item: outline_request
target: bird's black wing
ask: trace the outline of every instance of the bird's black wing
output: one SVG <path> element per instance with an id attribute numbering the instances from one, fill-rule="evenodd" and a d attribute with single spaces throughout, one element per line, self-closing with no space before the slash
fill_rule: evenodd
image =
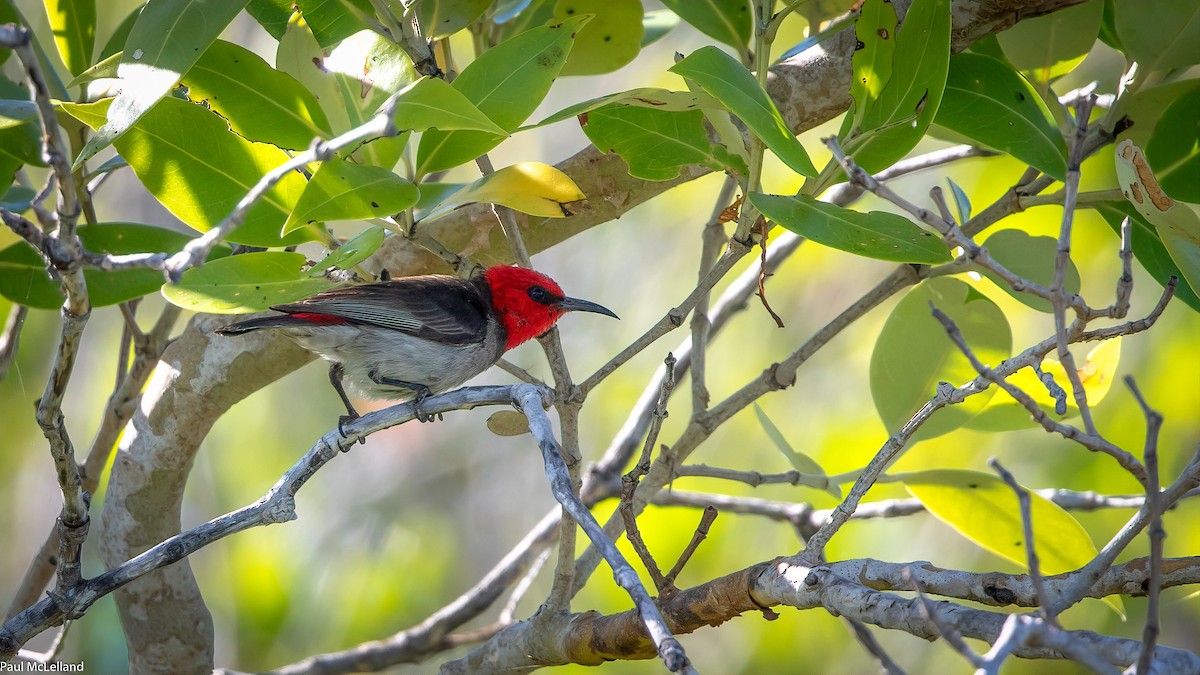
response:
<path id="1" fill-rule="evenodd" d="M 486 289 L 479 283 L 441 274 L 404 278 L 383 282 L 342 287 L 322 292 L 298 302 L 274 306 L 270 309 L 290 314 L 311 313 L 338 317 L 354 323 L 372 325 L 393 329 L 424 338 L 452 344 L 466 344 L 481 341 L 486 337 L 488 319 L 491 313 L 489 299 L 485 297 Z"/>

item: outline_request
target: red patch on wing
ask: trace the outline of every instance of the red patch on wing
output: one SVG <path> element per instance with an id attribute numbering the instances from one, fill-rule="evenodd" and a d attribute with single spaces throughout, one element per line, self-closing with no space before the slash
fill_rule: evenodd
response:
<path id="1" fill-rule="evenodd" d="M 290 315 L 294 318 L 302 320 L 318 325 L 337 325 L 347 323 L 344 318 L 332 315 L 319 313 L 309 313 L 295 313 Z"/>

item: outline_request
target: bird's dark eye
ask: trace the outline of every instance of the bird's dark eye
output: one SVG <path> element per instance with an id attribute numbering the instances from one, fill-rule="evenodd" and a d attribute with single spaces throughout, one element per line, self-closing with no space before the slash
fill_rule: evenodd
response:
<path id="1" fill-rule="evenodd" d="M 534 301 L 543 304 L 550 302 L 550 294 L 546 289 L 537 285 L 533 285 L 527 291 L 530 298 Z"/>

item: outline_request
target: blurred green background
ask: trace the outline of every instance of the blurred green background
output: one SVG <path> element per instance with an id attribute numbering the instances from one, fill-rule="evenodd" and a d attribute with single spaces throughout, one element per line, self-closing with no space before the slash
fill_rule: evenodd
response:
<path id="1" fill-rule="evenodd" d="M 218 665 L 250 670 L 278 667 L 315 653 L 343 649 L 412 626 L 465 590 L 509 550 L 552 504 L 536 447 L 528 437 L 496 438 L 483 425 L 492 409 L 450 414 L 439 424 L 410 424 L 380 433 L 323 469 L 298 495 L 299 521 L 236 535 L 195 553 L 190 560 L 215 621 Z M 600 302 L 622 315 L 621 323 L 592 324 L 592 316 L 570 316 L 559 325 L 574 376 L 581 380 L 679 302 L 694 285 L 701 233 L 723 178 L 710 174 L 533 258 L 571 294 Z M 186 528 L 254 501 L 335 422 L 341 408 L 320 365 L 309 365 L 242 402 L 220 421 L 203 445 L 187 488 L 183 520 Z M 780 330 L 755 302 L 714 342 L 708 358 L 710 391 L 717 402 L 796 347 L 886 274 L 892 266 L 806 243 L 767 284 L 769 301 L 787 325 Z M 0 389 L 4 433 L 0 448 L 0 542 L 0 600 L 6 604 L 59 510 L 60 496 L 32 406 L 44 387 L 59 329 L 58 313 L 29 314 L 18 355 Z M 873 407 L 866 374 L 871 350 L 894 299 L 852 326 L 800 369 L 796 386 L 759 401 L 792 444 L 834 473 L 860 468 L 888 437 Z M 825 612 L 782 609 L 776 622 L 751 615 L 681 638 L 691 657 L 709 673 L 868 673 L 876 667 L 839 621 Z M 1139 488 L 1113 461 L 1038 430 L 1001 434 L 960 431 L 914 445 L 895 470 L 947 467 L 986 469 L 987 458 L 996 456 L 1028 487 L 1136 494 Z M 1152 331 L 1124 339 L 1118 376 L 1133 374 L 1152 405 L 1166 416 L 1160 445 L 1164 483 L 1177 475 L 1200 442 L 1200 315 L 1175 301 Z M 982 551 L 928 515 L 850 524 L 833 540 L 829 559 L 930 560 L 940 567 L 1018 572 L 1016 565 Z M 722 514 L 679 580 L 684 588 L 799 548 L 792 528 L 754 517 Z M 87 448 L 112 385 L 121 320 L 114 307 L 93 314 L 64 411 L 76 447 Z M 663 356 L 686 336 L 681 330 L 648 349 L 595 390 L 582 417 L 584 458 L 598 459 Z M 622 70 L 600 78 L 562 78 L 534 118 L 602 92 L 641 86 L 680 86 L 666 71 L 675 52 L 688 53 L 708 40 L 682 25 Z M 717 431 L 691 461 L 770 473 L 790 469 L 748 409 Z M 1098 215 L 1083 211 L 1076 219 L 1073 258 L 1082 275 L 1083 295 L 1097 305 L 1109 304 L 1119 270 L 1118 239 Z M 897 181 L 893 187 L 918 202 L 950 172 L 979 210 L 1003 193 L 1025 170 L 1017 162 L 998 158 L 973 160 Z M 111 596 L 102 600 L 72 630 L 61 658 L 85 663 L 89 674 L 125 672 L 125 649 Z M 508 140 L 492 154 L 496 167 L 527 160 L 559 161 L 587 144 L 576 124 L 568 122 Z M 179 226 L 125 170 L 104 186 L 96 202 L 102 219 Z M 660 562 L 668 566 L 692 535 L 700 514 L 685 508 L 651 508 L 638 523 Z M 1126 388 L 1118 383 L 1094 411 L 1099 429 L 1110 440 L 1140 455 L 1145 421 Z M 911 672 L 965 672 L 965 663 L 949 649 L 901 633 L 876 631 L 885 648 Z M 1200 650 L 1200 599 L 1174 588 L 1164 592 L 1162 644 Z M 1086 601 L 1063 616 L 1067 626 L 1140 639 L 1145 600 L 1126 599 L 1127 623 L 1096 601 Z M 1003 308 L 1013 325 L 1015 352 L 1053 332 L 1051 315 L 1035 313 L 984 281 L 974 284 Z M 751 487 L 706 479 L 680 479 L 674 487 L 834 506 L 828 494 L 790 486 Z M 1168 557 L 1200 554 L 1200 507 L 1194 499 L 1166 515 Z M 1118 54 L 1099 43 L 1058 91 L 1099 80 L 1101 91 L 1113 91 L 1123 65 Z M 631 606 L 603 566 L 573 604 L 575 610 L 623 611 Z M 1039 206 L 1002 223 L 1035 234 L 1057 235 L 1062 209 Z M 274 61 L 272 40 L 243 14 L 223 35 Z M 1100 547 L 1126 521 L 1131 511 L 1076 514 Z M 1083 190 L 1116 186 L 1110 151 L 1103 151 L 1083 167 Z M 1138 267 L 1131 318 L 1146 314 L 1162 290 Z M 671 444 L 688 417 L 687 381 L 673 401 L 660 441 Z M 105 0 L 100 12 L 100 40 L 135 5 L 129 0 Z M 1005 673 L 1076 673 L 1071 664 L 1012 660 Z M 508 357 L 537 375 L 550 376 L 537 345 L 526 345 Z M 766 192 L 794 191 L 799 185 L 787 169 L 769 162 Z M 520 605 L 518 617 L 529 616 L 549 587 L 547 568 Z M 829 125 L 801 137 L 819 167 L 827 156 L 818 139 L 837 130 Z M 793 15 L 778 38 L 779 51 L 802 39 L 803 20 Z M 605 673 L 661 672 L 653 662 L 605 664 Z M 40 3 L 17 3 L 45 40 L 45 19 Z M 85 575 L 102 571 L 94 536 L 85 547 Z M 870 500 L 907 496 L 899 485 L 879 485 Z M 138 314 L 150 323 L 162 300 L 149 297 Z M 507 383 L 513 378 L 493 368 L 478 383 Z M 433 662 L 396 668 L 397 673 L 432 673 Z M 1147 554 L 1141 538 L 1120 559 Z M 602 522 L 616 505 L 611 501 L 595 509 Z M 866 198 L 857 208 L 893 210 Z M 93 515 L 102 507 L 102 489 L 93 503 Z M 0 247 L 15 238 L 0 230 Z M 45 647 L 48 633 L 28 646 Z"/>

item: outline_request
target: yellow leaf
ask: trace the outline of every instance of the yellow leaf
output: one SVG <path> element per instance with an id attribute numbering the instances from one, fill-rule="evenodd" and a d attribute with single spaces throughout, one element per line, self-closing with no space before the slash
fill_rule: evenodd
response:
<path id="1" fill-rule="evenodd" d="M 1101 343 L 1090 351 L 1082 364 L 1078 364 L 1078 373 L 1086 393 L 1089 405 L 1094 406 L 1103 400 L 1111 387 L 1119 364 L 1121 340 L 1119 336 Z M 967 428 L 988 431 L 1000 431 L 1029 428 L 1035 424 L 1028 411 L 1004 391 L 1000 389 L 979 414 L 966 423 Z M 1024 368 L 1008 378 L 1009 382 L 1031 396 L 1042 409 L 1053 415 L 1056 402 L 1031 368 Z M 1065 391 L 1068 408 L 1065 419 L 1079 414 L 1065 369 L 1057 360 L 1046 358 L 1042 364 L 1043 372 L 1053 376 L 1055 382 Z"/>
<path id="2" fill-rule="evenodd" d="M 535 216 L 554 218 L 561 218 L 572 214 L 567 205 L 586 198 L 571 178 L 552 166 L 539 162 L 523 162 L 499 170 L 453 193 L 435 207 L 421 222 L 427 222 L 445 215 L 464 205 L 482 202 L 502 205 Z"/>

